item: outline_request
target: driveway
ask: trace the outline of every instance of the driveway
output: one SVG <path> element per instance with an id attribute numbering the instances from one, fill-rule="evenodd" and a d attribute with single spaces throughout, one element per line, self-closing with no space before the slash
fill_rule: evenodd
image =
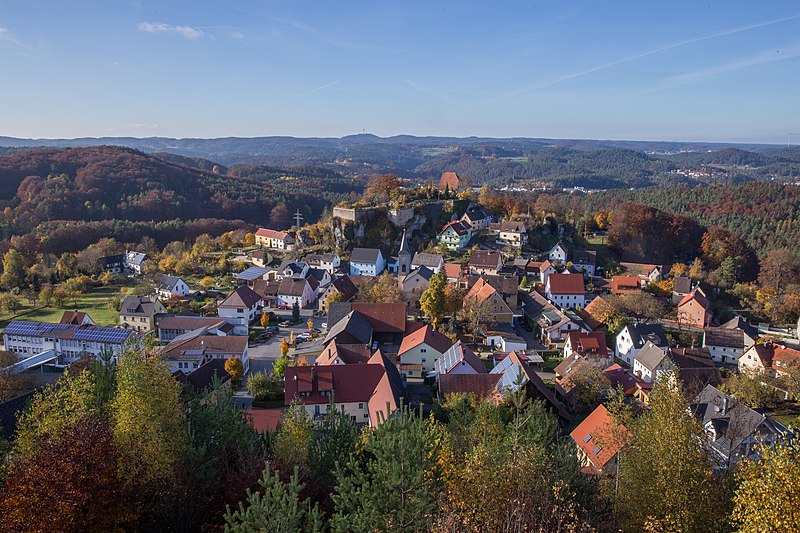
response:
<path id="1" fill-rule="evenodd" d="M 266 342 L 251 342 L 249 345 L 250 372 L 266 371 L 271 372 L 275 360 L 281 357 L 280 346 L 283 339 L 290 337 L 290 331 L 294 331 L 295 336 L 308 329 L 307 322 L 309 318 L 313 321 L 314 327 L 322 329 L 321 326 L 327 319 L 327 317 L 315 317 L 311 316 L 313 310 L 301 310 L 301 318 L 303 322 L 297 325 L 286 328 L 280 327 L 279 332 Z M 291 311 L 274 311 L 279 321 L 291 320 Z"/>

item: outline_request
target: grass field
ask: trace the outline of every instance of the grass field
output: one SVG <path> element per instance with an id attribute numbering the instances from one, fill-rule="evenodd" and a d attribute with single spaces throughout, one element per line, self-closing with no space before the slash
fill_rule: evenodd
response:
<path id="1" fill-rule="evenodd" d="M 0 328 L 4 328 L 12 319 L 48 322 L 58 322 L 64 311 L 75 310 L 88 313 L 98 326 L 117 325 L 119 313 L 110 304 L 113 299 L 118 296 L 121 288 L 120 286 L 111 286 L 95 288 L 78 298 L 76 307 L 70 300 L 65 307 L 38 307 L 34 308 L 27 300 L 22 299 L 22 309 L 14 313 L 0 313 Z"/>

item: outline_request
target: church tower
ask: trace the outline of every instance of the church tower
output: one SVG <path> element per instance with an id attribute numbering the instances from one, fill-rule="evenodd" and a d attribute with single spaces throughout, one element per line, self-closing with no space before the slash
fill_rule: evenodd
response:
<path id="1" fill-rule="evenodd" d="M 405 229 L 403 232 L 400 249 L 398 253 L 398 275 L 405 276 L 410 273 L 411 269 L 412 256 L 408 248 L 408 244 Z"/>

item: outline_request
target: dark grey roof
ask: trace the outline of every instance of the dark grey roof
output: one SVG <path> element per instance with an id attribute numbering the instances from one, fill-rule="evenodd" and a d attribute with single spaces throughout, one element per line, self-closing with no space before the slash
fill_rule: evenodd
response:
<path id="1" fill-rule="evenodd" d="M 342 319 L 332 326 L 329 325 L 328 333 L 325 340 L 326 344 L 341 334 L 346 333 L 359 343 L 365 344 L 369 344 L 372 338 L 373 328 L 369 321 L 365 317 L 359 313 L 351 311 Z"/>
<path id="2" fill-rule="evenodd" d="M 324 269 L 316 268 L 309 268 L 308 272 L 307 277 L 312 277 L 320 282 L 324 279 L 327 274 L 328 276 L 328 271 Z"/>
<path id="3" fill-rule="evenodd" d="M 644 324 L 636 326 L 630 325 L 627 328 L 631 336 L 633 342 L 636 349 L 640 349 L 648 341 L 657 346 L 665 348 L 669 345 L 664 333 L 663 328 L 658 324 Z"/>
<path id="4" fill-rule="evenodd" d="M 717 438 L 710 443 L 711 447 L 726 458 L 730 456 L 732 451 L 736 451 L 743 441 L 757 430 L 761 434 L 771 434 L 779 437 L 788 433 L 787 429 L 767 416 L 748 407 L 734 398 L 725 394 L 712 385 L 707 385 L 695 399 L 691 406 L 692 411 L 704 426 L 710 423 L 717 432 Z"/>
<path id="5" fill-rule="evenodd" d="M 100 262 L 104 268 L 121 264 L 125 261 L 125 256 L 122 254 L 118 254 L 116 255 L 106 256 L 101 258 Z"/>
<path id="6" fill-rule="evenodd" d="M 215 375 L 219 379 L 220 383 L 224 383 L 230 380 L 230 376 L 225 369 L 225 360 L 216 358 L 208 361 L 186 376 L 186 383 L 199 391 L 203 391 L 212 387 Z"/>
<path id="7" fill-rule="evenodd" d="M 162 279 L 161 283 L 159 287 L 160 289 L 165 290 L 171 291 L 180 280 L 181 282 L 181 278 L 174 276 L 165 274 L 162 275 Z"/>
<path id="8" fill-rule="evenodd" d="M 351 262 L 368 263 L 377 263 L 380 252 L 380 249 L 368 248 L 353 248 L 350 259 Z"/>
<path id="9" fill-rule="evenodd" d="M 148 316 L 154 316 L 156 303 L 148 297 L 138 296 L 126 296 L 123 300 L 120 309 L 120 313 L 125 315 Z"/>
<path id="10" fill-rule="evenodd" d="M 17 420 L 19 415 L 27 406 L 37 391 L 30 391 L 16 397 L 0 403 L 0 439 L 8 440 L 12 439 L 16 430 Z"/>
<path id="11" fill-rule="evenodd" d="M 691 279 L 684 275 L 679 275 L 674 278 L 673 283 L 673 292 L 680 294 L 687 294 L 691 292 Z"/>
<path id="12" fill-rule="evenodd" d="M 596 251 L 588 250 L 575 250 L 572 255 L 574 264 L 585 265 L 595 265 L 596 261 Z"/>
<path id="13" fill-rule="evenodd" d="M 412 272 L 409 276 L 416 274 L 428 281 L 429 281 L 434 274 L 432 270 L 425 266 L 420 266 Z"/>
<path id="14" fill-rule="evenodd" d="M 740 349 L 744 349 L 744 334 L 742 330 L 734 329 L 727 329 L 722 326 L 717 328 L 707 328 L 705 329 L 703 342 L 704 346 L 722 347 Z"/>
<path id="15" fill-rule="evenodd" d="M 333 326 L 346 317 L 352 311 L 352 304 L 349 302 L 335 302 L 329 304 L 327 318 L 328 329 L 330 330 Z"/>
<path id="16" fill-rule="evenodd" d="M 747 323 L 741 315 L 737 315 L 736 317 L 725 323 L 720 327 L 728 329 L 741 330 L 746 335 L 755 341 L 759 336 L 758 328 L 748 323 Z"/>
<path id="17" fill-rule="evenodd" d="M 278 268 L 279 271 L 282 275 L 286 269 L 290 270 L 294 276 L 294 274 L 301 274 L 303 270 L 307 267 L 307 263 L 301 261 L 291 260 L 284 260 Z"/>

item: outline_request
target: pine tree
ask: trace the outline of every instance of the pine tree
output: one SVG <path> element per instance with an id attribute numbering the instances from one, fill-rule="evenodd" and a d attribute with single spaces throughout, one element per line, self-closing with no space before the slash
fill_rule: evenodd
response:
<path id="1" fill-rule="evenodd" d="M 392 416 L 369 434 L 360 457 L 353 454 L 348 463 L 337 471 L 338 486 L 332 497 L 336 507 L 331 523 L 332 530 L 339 532 L 350 532 L 373 531 L 396 532 L 428 531 L 435 507 L 434 492 L 434 480 L 438 478 L 436 461 L 441 441 L 437 436 L 438 428 L 432 420 L 425 420 L 406 408 Z"/>
<path id="2" fill-rule="evenodd" d="M 324 531 L 324 521 L 317 504 L 312 505 L 308 499 L 300 501 L 300 493 L 305 485 L 300 483 L 297 468 L 291 477 L 289 483 L 283 483 L 276 472 L 273 476 L 267 467 L 259 484 L 263 491 L 247 491 L 247 507 L 240 502 L 238 509 L 232 512 L 229 507 L 225 515 L 225 531 L 232 533 L 246 533 L 257 531 L 280 533 L 291 533 L 302 531 L 314 533 Z"/>

